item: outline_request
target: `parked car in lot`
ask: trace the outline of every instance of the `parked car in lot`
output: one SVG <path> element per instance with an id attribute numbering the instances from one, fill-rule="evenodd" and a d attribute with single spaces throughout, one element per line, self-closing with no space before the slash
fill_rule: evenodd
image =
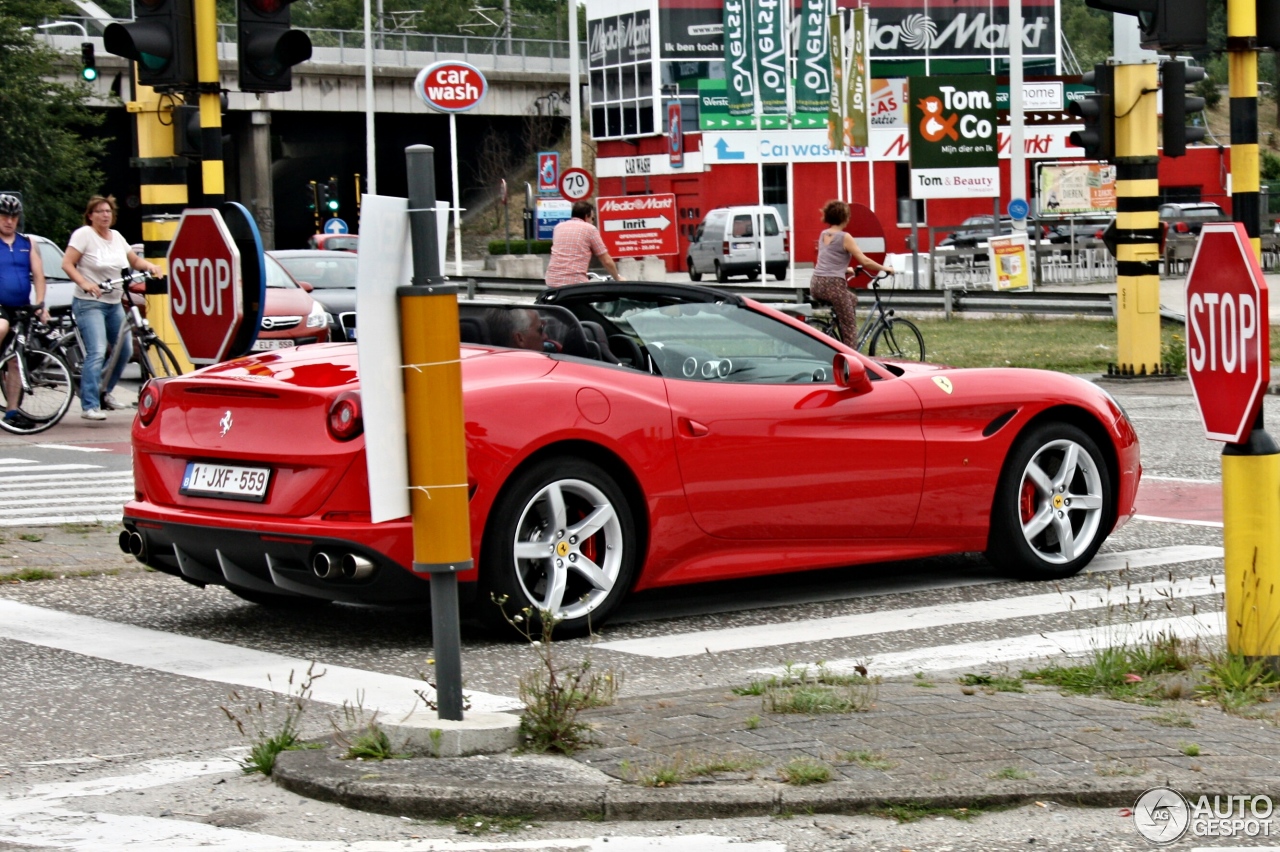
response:
<path id="1" fill-rule="evenodd" d="M 51 240 L 45 237 L 36 235 L 29 235 L 39 252 L 46 280 L 46 306 L 51 312 L 63 309 L 70 310 L 75 285 L 65 274 L 62 269 L 64 250 Z M 32 295 L 34 301 L 34 291 Z"/>
<path id="2" fill-rule="evenodd" d="M 658 587 L 979 550 L 1010 575 L 1044 579 L 1070 577 L 1090 561 L 1107 535 L 1131 517 L 1141 470 L 1136 433 L 1115 400 L 1091 382 L 1054 371 L 953 368 L 872 360 L 776 310 L 728 292 L 689 285 L 607 281 L 546 290 L 533 304 L 460 303 L 461 365 L 465 418 L 468 502 L 475 567 L 458 575 L 472 615 L 505 630 L 495 595 L 510 615 L 527 606 L 563 617 L 558 633 L 579 633 L 602 625 L 629 592 Z M 414 574 L 411 519 L 371 523 L 356 346 L 331 344 L 252 355 L 146 385 L 132 433 L 136 497 L 125 505 L 122 545 L 151 567 L 198 585 L 221 584 L 239 596 L 268 606 L 331 601 L 384 604 L 421 603 L 428 593 L 427 574 Z"/>
<path id="3" fill-rule="evenodd" d="M 329 338 L 329 316 L 322 305 L 311 297 L 305 288 L 295 281 L 278 261 L 269 255 L 266 259 L 266 295 L 262 320 L 257 338 L 251 349 L 260 351 L 290 348 L 306 344 L 327 342 Z"/>
<path id="4" fill-rule="evenodd" d="M 1210 202 L 1172 202 L 1159 205 L 1159 216 L 1162 222 L 1166 222 L 1172 234 L 1187 234 L 1198 235 L 1205 221 L 1225 221 L 1227 217 L 1221 205 Z"/>
<path id="5" fill-rule="evenodd" d="M 304 287 L 310 287 L 311 296 L 322 305 L 329 315 L 330 341 L 355 340 L 356 280 L 358 257 L 355 253 L 320 250 L 278 250 L 267 253 L 277 261 Z"/>

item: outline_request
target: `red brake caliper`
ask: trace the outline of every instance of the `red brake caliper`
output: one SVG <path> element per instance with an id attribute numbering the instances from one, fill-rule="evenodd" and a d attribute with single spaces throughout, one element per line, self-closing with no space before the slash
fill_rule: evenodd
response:
<path id="1" fill-rule="evenodd" d="M 1036 489 L 1034 483 L 1029 480 L 1024 480 L 1020 495 L 1020 513 L 1022 522 L 1026 523 L 1030 521 L 1036 513 Z"/>

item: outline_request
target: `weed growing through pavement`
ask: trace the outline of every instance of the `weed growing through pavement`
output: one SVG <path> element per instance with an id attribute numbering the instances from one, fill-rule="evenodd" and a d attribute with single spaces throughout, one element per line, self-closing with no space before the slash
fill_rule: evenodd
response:
<path id="1" fill-rule="evenodd" d="M 1148 768 L 1144 761 L 1141 765 L 1128 764 L 1117 761 L 1109 761 L 1095 765 L 1095 774 L 1104 777 L 1136 777 L 1145 774 Z"/>
<path id="2" fill-rule="evenodd" d="M 748 717 L 745 721 L 747 730 L 755 730 L 759 727 L 760 721 L 760 717 L 754 714 Z"/>
<path id="3" fill-rule="evenodd" d="M 935 684 L 927 679 L 924 672 L 916 672 L 914 678 L 913 685 L 922 688 L 936 688 Z"/>
<path id="4" fill-rule="evenodd" d="M 1210 656 L 1206 663 L 1205 681 L 1197 687 L 1197 694 L 1213 699 L 1224 711 L 1237 713 L 1243 709 L 1269 699 L 1280 687 L 1280 677 L 1261 659 L 1250 660 L 1240 654 L 1224 653 Z"/>
<path id="5" fill-rule="evenodd" d="M 43 569 L 35 568 L 26 568 L 7 576 L 6 580 L 18 582 L 33 582 L 56 579 L 60 576 L 53 572 Z"/>
<path id="6" fill-rule="evenodd" d="M 960 678 L 959 682 L 963 685 L 981 688 L 985 693 L 992 694 L 998 692 L 1025 692 L 1021 678 L 1005 674 L 979 674 L 967 673 Z"/>
<path id="7" fill-rule="evenodd" d="M 907 802 L 889 805 L 870 811 L 874 815 L 889 818 L 901 823 L 907 823 L 927 818 L 948 817 L 959 820 L 967 821 L 980 814 L 994 808 L 979 808 L 971 807 L 949 808 L 932 806 L 917 802 Z"/>
<path id="8" fill-rule="evenodd" d="M 858 665 L 854 674 L 842 674 L 833 672 L 820 662 L 815 668 L 787 664 L 783 678 L 772 678 L 767 681 L 761 694 L 764 710 L 776 713 L 819 714 L 865 712 L 874 706 L 881 678 L 868 676 L 864 666 Z"/>
<path id="9" fill-rule="evenodd" d="M 519 677 L 518 696 L 525 706 L 520 722 L 520 732 L 523 748 L 532 752 L 553 752 L 570 755 L 592 744 L 591 727 L 579 718 L 582 711 L 594 707 L 608 706 L 615 703 L 621 679 L 613 670 L 595 671 L 589 655 L 577 664 L 565 665 L 557 657 L 553 640 L 554 629 L 561 619 L 550 611 L 536 611 L 527 606 L 514 616 L 504 615 L 509 624 L 524 636 L 537 656 L 540 665 Z M 493 602 L 501 608 L 507 602 L 507 596 L 493 597 Z"/>
<path id="10" fill-rule="evenodd" d="M 501 816 L 460 814 L 453 818 L 436 820 L 438 825 L 452 826 L 457 833 L 469 835 L 481 835 L 498 833 L 511 834 L 536 827 L 528 816 Z"/>
<path id="11" fill-rule="evenodd" d="M 1182 742 L 1179 746 L 1180 751 L 1186 756 L 1191 757 L 1195 757 L 1200 756 L 1202 752 L 1201 748 L 1198 744 L 1190 742 Z"/>
<path id="12" fill-rule="evenodd" d="M 1172 709 L 1164 711 L 1153 716 L 1144 717 L 1144 719 L 1163 727 L 1180 728 L 1195 728 L 1195 722 L 1191 715 L 1184 711 Z"/>
<path id="13" fill-rule="evenodd" d="M 893 768 L 896 764 L 880 753 L 864 750 L 855 750 L 841 753 L 840 758 L 843 762 L 855 764 L 861 768 L 884 771 Z"/>
<path id="14" fill-rule="evenodd" d="M 321 748 L 323 744 L 303 742 L 300 738 L 299 724 L 316 679 L 325 673 L 315 673 L 316 662 L 312 662 L 295 686 L 295 672 L 291 671 L 288 678 L 286 695 L 272 692 L 272 699 L 266 705 L 260 700 L 244 704 L 237 712 L 224 705 L 220 708 L 241 734 L 250 740 L 250 754 L 240 763 L 244 774 L 260 773 L 267 777 L 272 774 L 276 758 L 280 752 L 305 748 Z M 237 703 L 245 700 L 239 692 L 233 691 L 230 696 Z"/>
<path id="15" fill-rule="evenodd" d="M 832 778 L 833 774 L 832 768 L 824 762 L 808 757 L 796 757 L 778 769 L 783 782 L 797 786 L 802 786 L 829 782 Z"/>
<path id="16" fill-rule="evenodd" d="M 1032 777 L 1033 773 L 1017 767 L 1008 766 L 1000 769 L 989 774 L 989 778 L 993 780 L 1025 780 Z"/>
<path id="17" fill-rule="evenodd" d="M 396 752 L 386 732 L 375 721 L 371 721 L 362 732 L 350 740 L 341 759 L 350 760 L 368 760 L 381 761 L 391 759 L 403 759 L 410 758 L 409 754 Z"/>
<path id="18" fill-rule="evenodd" d="M 736 756 L 732 755 L 712 756 L 679 752 L 657 762 L 641 766 L 624 760 L 619 765 L 619 772 L 626 780 L 650 787 L 671 787 L 691 779 L 725 773 L 738 774 L 747 773 L 754 778 L 754 771 L 768 764 L 761 758 L 748 755 Z"/>
<path id="19" fill-rule="evenodd" d="M 24 533 L 19 535 L 20 540 L 27 542 L 37 543 L 43 541 L 45 535 L 34 533 Z"/>

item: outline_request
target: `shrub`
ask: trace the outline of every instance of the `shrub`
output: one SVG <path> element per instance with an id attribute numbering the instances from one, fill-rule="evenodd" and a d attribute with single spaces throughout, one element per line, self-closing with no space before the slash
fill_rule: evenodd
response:
<path id="1" fill-rule="evenodd" d="M 511 239 L 510 244 L 510 254 L 550 254 L 552 244 L 550 240 L 537 240 Z M 508 253 L 507 247 L 508 243 L 506 239 L 496 239 L 488 242 L 488 252 L 492 255 L 503 255 Z"/>

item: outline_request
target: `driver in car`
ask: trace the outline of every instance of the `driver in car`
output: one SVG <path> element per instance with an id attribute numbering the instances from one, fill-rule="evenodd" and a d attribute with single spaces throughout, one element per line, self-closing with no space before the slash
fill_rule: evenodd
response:
<path id="1" fill-rule="evenodd" d="M 536 351 L 549 351 L 549 347 L 554 347 L 554 343 L 548 339 L 546 332 L 546 323 L 535 309 L 513 309 L 493 308 L 488 311 L 486 318 L 491 338 L 496 345 L 511 348 L 521 348 Z"/>

